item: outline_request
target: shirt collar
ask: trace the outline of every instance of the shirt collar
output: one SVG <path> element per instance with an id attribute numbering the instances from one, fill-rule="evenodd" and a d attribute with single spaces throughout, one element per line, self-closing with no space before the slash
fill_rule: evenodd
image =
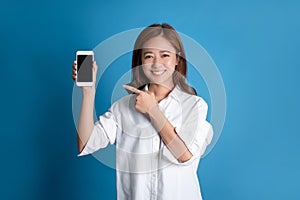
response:
<path id="1" fill-rule="evenodd" d="M 173 98 L 177 101 L 179 101 L 179 96 L 180 96 L 182 92 L 178 85 L 177 84 L 169 94 L 168 96 L 172 97 Z M 145 91 L 148 91 L 148 84 L 146 84 L 144 88 Z"/>

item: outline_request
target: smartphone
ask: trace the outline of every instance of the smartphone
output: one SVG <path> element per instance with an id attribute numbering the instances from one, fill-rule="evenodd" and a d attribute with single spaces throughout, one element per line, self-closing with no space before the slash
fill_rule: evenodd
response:
<path id="1" fill-rule="evenodd" d="M 93 84 L 93 70 L 94 52 L 92 51 L 77 51 L 76 53 L 77 71 L 76 85 L 79 86 L 92 86 Z"/>

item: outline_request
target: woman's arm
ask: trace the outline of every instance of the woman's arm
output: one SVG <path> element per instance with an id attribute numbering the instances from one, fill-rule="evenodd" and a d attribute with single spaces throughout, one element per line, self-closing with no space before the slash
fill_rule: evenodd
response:
<path id="1" fill-rule="evenodd" d="M 85 146 L 93 130 L 94 125 L 93 112 L 94 106 L 95 92 L 95 88 L 90 88 L 88 89 L 83 89 L 82 92 L 82 102 L 78 123 L 78 133 L 77 137 L 78 147 L 79 152 L 81 152 Z"/>
<path id="2" fill-rule="evenodd" d="M 162 139 L 168 148 L 175 157 L 181 162 L 185 162 L 189 160 L 192 156 L 192 154 L 188 149 L 185 144 L 181 139 L 176 132 L 174 127 L 161 111 L 157 105 L 154 105 L 147 113 L 150 117 L 152 123 L 162 138 Z"/>
<path id="3" fill-rule="evenodd" d="M 93 112 L 94 107 L 95 91 L 96 75 L 98 66 L 97 65 L 95 61 L 93 64 L 93 86 L 89 87 L 81 87 L 82 89 L 82 102 L 78 123 L 78 130 L 77 128 L 78 134 L 77 133 L 78 148 L 79 152 L 81 152 L 85 146 L 93 130 L 94 126 Z M 73 67 L 73 72 L 72 77 L 74 81 L 76 78 L 76 71 L 77 65 L 76 67 L 76 62 L 74 62 Z"/>

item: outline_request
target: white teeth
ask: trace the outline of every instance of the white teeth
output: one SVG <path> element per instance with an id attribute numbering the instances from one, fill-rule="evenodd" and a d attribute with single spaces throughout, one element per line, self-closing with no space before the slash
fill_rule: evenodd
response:
<path id="1" fill-rule="evenodd" d="M 160 71 L 153 71 L 151 72 L 155 75 L 159 75 L 163 74 L 164 70 Z"/>

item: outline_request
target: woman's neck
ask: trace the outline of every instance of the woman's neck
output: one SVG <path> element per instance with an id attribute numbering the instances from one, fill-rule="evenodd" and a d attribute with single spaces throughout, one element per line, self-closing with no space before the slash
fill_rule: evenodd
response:
<path id="1" fill-rule="evenodd" d="M 174 84 L 171 86 L 165 86 L 153 83 L 150 83 L 149 89 L 148 89 L 149 91 L 154 93 L 156 99 L 159 103 L 162 99 L 166 98 L 173 89 L 174 88 Z"/>

